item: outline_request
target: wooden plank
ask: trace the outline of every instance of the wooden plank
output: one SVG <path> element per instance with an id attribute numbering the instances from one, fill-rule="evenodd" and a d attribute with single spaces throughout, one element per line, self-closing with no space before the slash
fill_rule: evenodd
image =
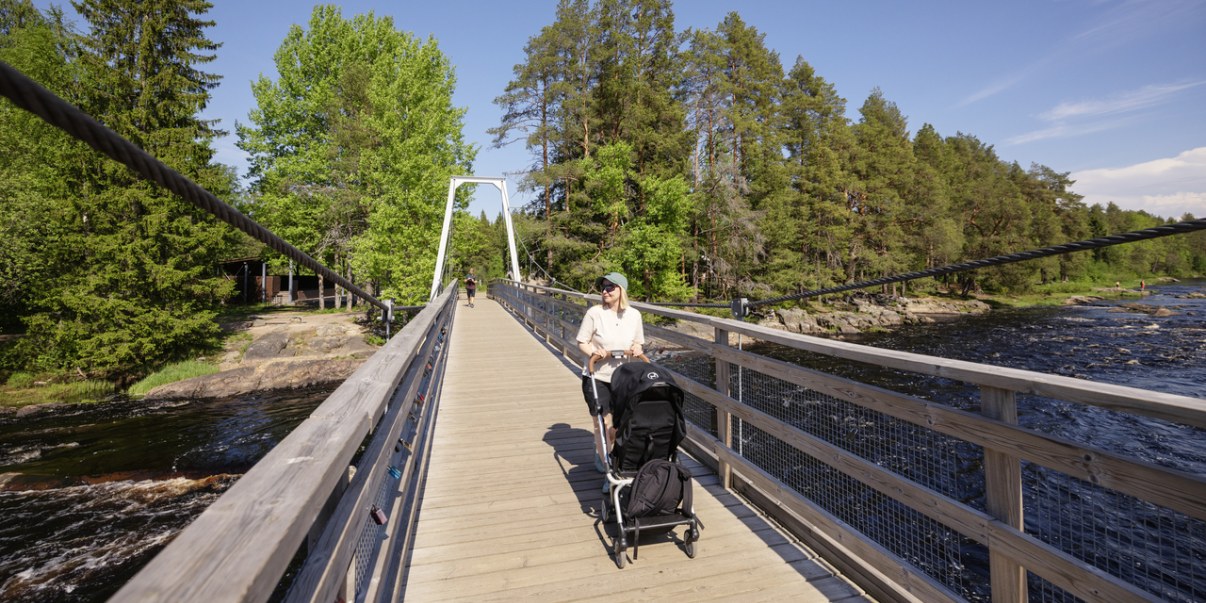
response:
<path id="1" fill-rule="evenodd" d="M 638 303 L 633 303 L 641 311 L 695 322 L 744 334 L 759 340 L 768 341 L 798 349 L 870 364 L 953 379 L 965 382 L 1099 406 L 1106 408 L 1145 415 L 1206 429 L 1206 401 L 1182 396 L 1029 371 L 890 350 L 787 332 L 733 320 L 707 316 Z"/>
<path id="2" fill-rule="evenodd" d="M 684 592 L 748 594 L 756 600 L 758 591 L 794 593 L 794 600 L 856 599 L 861 592 L 767 520 L 719 486 L 718 479 L 697 462 L 690 465 L 700 474 L 696 484 L 696 509 L 704 525 L 696 559 L 689 559 L 674 541 L 643 541 L 637 561 L 619 571 L 610 555 L 611 527 L 598 519 L 603 477 L 594 471 L 590 421 L 582 396 L 579 375 L 537 341 L 524 323 L 509 316 L 496 304 L 481 300 L 473 309 L 458 306 L 420 519 L 401 597 L 424 601 L 487 600 L 575 600 L 590 596 L 664 599 Z"/>
<path id="3" fill-rule="evenodd" d="M 993 555 L 995 584 L 994 593 L 1013 600 L 1024 598 L 1025 586 L 1019 564 L 1085 600 L 1140 600 L 1150 595 L 1022 532 L 1018 459 L 1023 459 L 1087 481 L 1203 519 L 1206 514 L 1206 481 L 1202 477 L 1130 459 L 1092 447 L 1030 432 L 1009 424 L 1010 412 L 997 402 L 1018 392 L 1040 395 L 1156 417 L 1206 428 L 1206 401 L 1057 376 L 878 349 L 776 331 L 744 323 L 636 304 L 644 312 L 677 318 L 826 355 L 977 384 L 989 391 L 982 398 L 987 412 L 1002 416 L 987 418 L 748 353 L 694 337 L 648 328 L 651 334 L 710 355 L 717 363 L 730 362 L 983 446 L 991 465 L 1008 467 L 991 486 L 997 495 L 991 509 L 999 518 L 972 509 L 738 403 L 707 386 L 679 376 L 685 389 L 716 406 L 717 413 L 734 415 L 869 486 L 942 523 L 987 544 Z M 797 494 L 745 462 L 721 442 L 695 443 L 714 447 L 706 456 L 722 467 L 730 463 L 743 465 L 739 483 L 749 484 L 757 499 L 773 508 L 787 508 L 824 526 L 822 534 L 859 551 L 913 592 L 940 597 L 954 596 L 939 584 L 925 584 L 917 575 L 892 570 L 898 564 L 893 555 L 880 556 L 856 533 L 820 514 Z M 540 311 L 528 306 L 529 315 Z"/>
<path id="4" fill-rule="evenodd" d="M 1181 471 L 1134 459 L 1077 443 L 1036 433 L 971 413 L 795 365 L 649 325 L 646 331 L 714 357 L 718 365 L 725 361 L 840 399 L 1024 460 L 1035 463 L 1085 481 L 1164 506 L 1201 520 L 1206 520 L 1206 479 Z M 712 324 L 723 319 L 686 314 Z M 1206 401 L 1187 399 L 1204 408 Z M 717 406 L 718 417 L 724 417 L 723 407 Z M 1156 393 L 1124 388 L 1144 395 Z M 976 365 L 984 369 L 998 370 L 986 365 Z M 1108 389 L 1118 387 L 1095 383 Z M 1038 377 L 1049 377 L 1038 373 L 1028 373 Z"/>

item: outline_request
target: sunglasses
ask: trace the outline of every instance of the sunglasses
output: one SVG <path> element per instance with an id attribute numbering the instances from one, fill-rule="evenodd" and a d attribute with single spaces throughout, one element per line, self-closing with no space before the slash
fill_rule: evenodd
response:
<path id="1" fill-rule="evenodd" d="M 602 292 L 610 293 L 617 289 L 619 286 L 611 283 L 602 286 Z"/>

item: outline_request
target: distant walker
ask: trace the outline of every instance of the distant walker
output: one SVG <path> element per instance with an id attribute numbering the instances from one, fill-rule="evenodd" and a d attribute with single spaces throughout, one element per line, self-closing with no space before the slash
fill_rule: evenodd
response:
<path id="1" fill-rule="evenodd" d="M 470 271 L 466 276 L 464 280 L 468 303 L 468 307 L 474 307 L 474 299 L 476 292 L 477 284 L 477 280 L 472 271 Z"/>

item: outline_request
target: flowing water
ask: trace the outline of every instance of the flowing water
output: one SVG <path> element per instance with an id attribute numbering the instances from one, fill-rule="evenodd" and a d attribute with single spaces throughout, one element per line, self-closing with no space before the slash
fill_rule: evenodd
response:
<path id="1" fill-rule="evenodd" d="M 168 541 L 311 412 L 330 392 L 313 391 L 279 397 L 250 397 L 183 404 L 151 405 L 117 401 L 89 408 L 64 409 L 38 417 L 0 421 L 0 601 L 104 601 Z M 1197 397 L 1206 394 L 1206 300 L 1187 297 L 1206 286 L 1206 281 L 1156 287 L 1152 295 L 1143 299 L 1107 300 L 1087 306 L 998 311 L 941 325 L 909 327 L 863 337 L 860 342 L 881 347 L 1072 376 Z M 1114 413 L 1021 399 L 1023 425 L 1094 443 L 1198 474 L 1206 473 L 1206 443 L 1200 430 Z M 841 373 L 958 406 L 969 395 L 957 385 L 888 371 L 869 375 L 866 368 L 783 350 L 758 350 L 836 373 Z M 1172 316 L 1158 317 L 1122 308 L 1123 303 L 1136 303 L 1173 309 Z"/>
<path id="2" fill-rule="evenodd" d="M 180 404 L 144 404 L 121 400 L 0 423 L 0 601 L 103 601 L 113 594 L 177 533 L 297 425 L 330 393 L 327 389 L 270 397 L 246 397 Z"/>

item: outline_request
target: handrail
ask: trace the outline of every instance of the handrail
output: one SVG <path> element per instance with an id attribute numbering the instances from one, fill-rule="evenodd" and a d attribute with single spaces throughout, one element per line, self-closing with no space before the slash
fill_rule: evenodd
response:
<path id="1" fill-rule="evenodd" d="M 1096 567 L 1074 546 L 1024 523 L 1022 508 L 1054 506 L 1058 522 L 1087 520 L 1057 511 L 1072 502 L 1047 499 L 1024 488 L 1023 473 L 1050 475 L 1041 486 L 1075 501 L 1084 496 L 1097 512 L 1114 512 L 1107 502 L 1118 500 L 1123 512 L 1142 513 L 1198 535 L 1206 531 L 1206 478 L 1102 449 L 1091 441 L 1077 442 L 1019 427 L 1016 396 L 1031 394 L 1170 421 L 1198 431 L 1206 427 L 1206 401 L 1141 389 L 895 351 L 789 333 L 727 319 L 636 303 L 641 312 L 711 328 L 713 341 L 647 323 L 645 352 L 671 371 L 687 393 L 691 425 L 687 447 L 720 474 L 724 484 L 743 493 L 878 597 L 897 598 L 901 589 L 924 600 L 960 600 L 957 581 L 934 564 L 914 564 L 909 548 L 919 541 L 953 539 L 955 556 L 964 538 L 985 548 L 993 601 L 1024 601 L 1030 588 L 1056 589 L 1088 601 L 1148 600 L 1172 591 L 1189 600 L 1206 592 L 1200 576 L 1176 574 L 1194 566 L 1192 549 L 1159 567 L 1159 574 L 1189 590 L 1147 591 L 1129 580 L 1126 551 L 1106 551 Z M 810 352 L 970 384 L 980 390 L 980 413 L 970 412 L 755 354 L 729 345 L 733 333 Z M 489 294 L 575 362 L 580 360 L 574 339 L 581 314 L 600 297 L 511 281 L 497 281 Z M 973 468 L 982 480 L 981 502 L 971 502 L 930 473 L 942 470 L 965 476 L 970 467 L 959 466 L 953 451 L 960 448 L 983 451 L 982 462 Z M 866 506 L 870 517 L 849 514 L 849 506 Z M 819 487 L 821 483 L 841 485 L 837 494 Z M 1092 539 L 1099 533 L 1090 526 L 1077 525 Z M 752 447 L 775 452 L 762 459 Z M 738 391 L 741 382 L 757 384 Z"/>
<path id="2" fill-rule="evenodd" d="M 449 289 L 425 308 L 329 396 L 325 402 L 199 516 L 114 596 L 113 601 L 268 601 L 298 553 L 311 551 L 289 593 L 290 600 L 334 600 L 355 581 L 358 566 L 376 567 L 378 573 L 400 575 L 397 556 L 373 547 L 369 559 L 353 560 L 357 538 L 381 541 L 381 531 L 390 530 L 389 542 L 406 541 L 410 522 L 402 519 L 412 507 L 425 465 L 426 434 L 437 405 L 445 355 L 444 336 L 450 330 L 457 291 Z M 377 526 L 370 513 L 375 505 L 386 515 L 386 526 Z"/>

